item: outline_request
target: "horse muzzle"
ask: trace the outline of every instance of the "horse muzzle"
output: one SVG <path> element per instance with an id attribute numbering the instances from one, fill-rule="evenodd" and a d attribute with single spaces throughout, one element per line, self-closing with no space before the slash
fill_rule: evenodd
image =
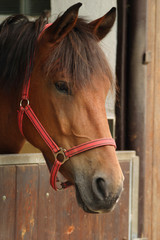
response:
<path id="1" fill-rule="evenodd" d="M 117 188 L 115 188 L 110 184 L 109 183 L 106 178 L 99 177 L 95 176 L 90 184 L 83 184 L 83 180 L 78 183 L 75 184 L 77 201 L 80 206 L 85 212 L 92 213 L 104 213 L 109 212 L 113 210 L 121 195 L 123 188 L 123 180 L 121 183 Z"/>

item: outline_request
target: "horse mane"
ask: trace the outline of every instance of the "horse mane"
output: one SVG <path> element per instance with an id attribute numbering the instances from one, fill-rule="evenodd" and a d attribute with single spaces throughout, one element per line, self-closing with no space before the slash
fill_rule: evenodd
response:
<path id="1" fill-rule="evenodd" d="M 26 16 L 22 15 L 17 15 L 9 17 L 1 23 L 0 28 L 0 85 L 2 89 L 9 90 L 13 87 L 16 88 L 22 88 L 23 82 L 28 80 L 33 68 L 33 61 L 34 53 L 36 45 L 37 38 L 39 34 L 42 30 L 44 26 L 47 22 L 45 14 L 42 14 L 37 20 L 33 22 L 29 20 Z"/>
<path id="2" fill-rule="evenodd" d="M 66 74 L 76 87 L 84 84 L 91 79 L 91 74 L 102 78 L 107 75 L 112 84 L 112 74 L 105 56 L 103 52 L 97 43 L 97 39 L 92 33 L 88 23 L 84 19 L 78 18 L 76 25 L 68 35 L 50 51 L 47 59 L 44 64 L 45 72 L 48 75 L 55 74 L 56 71 L 62 72 L 64 75 Z M 0 28 L 0 85 L 1 89 L 9 90 L 13 88 L 20 89 L 22 88 L 24 81 L 27 82 L 32 71 L 37 39 L 45 24 L 47 23 L 45 15 L 44 14 L 33 22 L 28 20 L 28 18 L 23 15 L 17 15 L 9 17 L 1 23 Z"/>

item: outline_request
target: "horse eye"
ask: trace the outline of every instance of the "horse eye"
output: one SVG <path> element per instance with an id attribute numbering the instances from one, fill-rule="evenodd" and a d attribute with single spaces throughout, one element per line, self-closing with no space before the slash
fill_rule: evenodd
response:
<path id="1" fill-rule="evenodd" d="M 56 82 L 55 85 L 56 89 L 60 92 L 68 95 L 72 93 L 71 92 L 69 88 L 68 83 L 63 81 L 58 81 L 60 82 Z"/>

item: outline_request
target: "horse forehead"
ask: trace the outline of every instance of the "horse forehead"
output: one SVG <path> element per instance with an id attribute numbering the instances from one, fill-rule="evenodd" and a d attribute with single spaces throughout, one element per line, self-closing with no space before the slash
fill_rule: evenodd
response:
<path id="1" fill-rule="evenodd" d="M 99 89 L 101 88 L 94 89 L 96 88 L 91 88 L 93 89 L 88 89 L 82 90 L 79 94 L 78 93 L 76 98 L 79 103 L 79 105 L 83 105 L 88 108 L 90 109 L 101 108 L 105 105 L 106 95 L 107 97 L 106 90 L 103 89 L 105 88 Z"/>
<path id="2" fill-rule="evenodd" d="M 89 86 L 84 86 L 84 88 L 82 90 L 82 96 L 83 94 L 85 98 L 93 98 L 97 97 L 99 100 L 104 98 L 105 96 L 105 99 L 110 88 L 110 83 L 108 79 L 108 77 L 101 76 L 97 76 L 97 77 L 92 78 L 94 79 L 89 80 L 88 84 L 87 85 Z"/>

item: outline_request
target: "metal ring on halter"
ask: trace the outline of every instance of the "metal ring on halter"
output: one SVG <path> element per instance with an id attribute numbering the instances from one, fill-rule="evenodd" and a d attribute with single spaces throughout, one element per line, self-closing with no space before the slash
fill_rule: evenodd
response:
<path id="1" fill-rule="evenodd" d="M 68 160 L 70 159 L 65 155 L 65 152 L 66 150 L 60 147 L 60 150 L 58 152 L 54 153 L 55 159 L 56 159 L 62 164 L 63 164 Z"/>
<path id="2" fill-rule="evenodd" d="M 25 107 L 29 105 L 29 99 L 24 99 L 26 98 L 22 99 L 21 99 L 20 103 L 20 107 L 24 109 Z"/>

